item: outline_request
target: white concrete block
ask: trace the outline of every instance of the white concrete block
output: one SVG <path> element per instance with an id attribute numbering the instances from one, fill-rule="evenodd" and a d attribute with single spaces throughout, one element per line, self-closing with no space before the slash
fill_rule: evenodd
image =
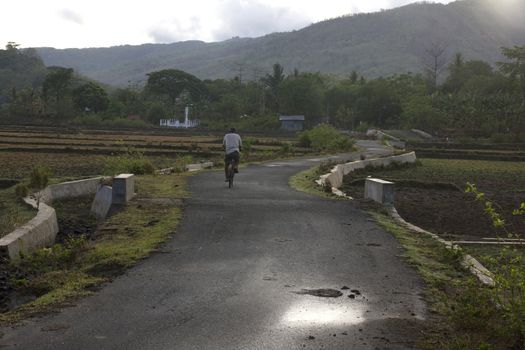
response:
<path id="1" fill-rule="evenodd" d="M 387 181 L 379 179 L 373 178 L 367 178 L 365 182 L 365 198 L 373 200 L 379 203 L 385 205 L 394 205 L 394 183 Z"/>
<path id="2" fill-rule="evenodd" d="M 99 220 L 103 220 L 106 218 L 111 206 L 113 198 L 112 195 L 112 187 L 108 186 L 102 186 L 98 191 L 92 204 L 90 212 Z"/>
<path id="3" fill-rule="evenodd" d="M 134 174 L 121 174 L 117 176 L 113 179 L 112 203 L 117 204 L 125 204 L 131 200 L 134 197 L 135 193 L 134 178 Z"/>
<path id="4" fill-rule="evenodd" d="M 186 170 L 190 172 L 197 171 L 205 169 L 212 168 L 213 166 L 213 162 L 203 162 L 205 163 L 190 164 L 186 166 Z"/>

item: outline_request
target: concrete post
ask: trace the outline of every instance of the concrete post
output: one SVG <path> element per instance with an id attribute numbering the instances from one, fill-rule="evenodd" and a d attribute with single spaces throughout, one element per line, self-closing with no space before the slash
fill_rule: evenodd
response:
<path id="1" fill-rule="evenodd" d="M 125 204 L 134 197 L 135 193 L 134 186 L 134 174 L 120 174 L 113 179 L 112 192 L 112 200 L 113 204 Z"/>
<path id="2" fill-rule="evenodd" d="M 384 205 L 390 206 L 394 206 L 394 183 L 379 179 L 373 178 L 367 178 L 365 184 L 365 198 L 373 200 Z"/>

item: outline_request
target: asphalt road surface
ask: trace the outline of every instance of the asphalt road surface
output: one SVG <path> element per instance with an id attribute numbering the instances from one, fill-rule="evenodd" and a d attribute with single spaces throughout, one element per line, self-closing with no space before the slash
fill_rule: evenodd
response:
<path id="1" fill-rule="evenodd" d="M 325 199 L 292 190 L 288 184 L 289 177 L 301 170 L 310 167 L 321 159 L 306 159 L 284 162 L 275 162 L 243 168 L 235 179 L 235 188 L 228 189 L 221 172 L 205 172 L 191 178 L 189 185 L 192 194 L 176 235 L 155 254 L 106 286 L 99 292 L 56 314 L 28 321 L 21 327 L 1 329 L 0 348 L 13 349 L 315 349 L 411 349 L 426 317 L 426 308 L 422 297 L 423 285 L 415 270 L 400 257 L 402 249 L 396 240 L 376 224 L 351 201 Z M 331 289 L 343 295 L 333 298 L 310 295 L 310 290 Z M 364 144 L 371 154 L 385 153 L 381 146 L 369 142 Z"/>

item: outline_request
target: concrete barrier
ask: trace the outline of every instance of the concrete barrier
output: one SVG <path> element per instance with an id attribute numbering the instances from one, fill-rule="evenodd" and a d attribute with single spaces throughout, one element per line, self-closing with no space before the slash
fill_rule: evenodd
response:
<path id="1" fill-rule="evenodd" d="M 51 245 L 54 243 L 58 229 L 58 223 L 56 213 L 54 209 L 46 204 L 41 202 L 39 206 L 37 215 L 31 220 L 24 225 L 18 228 L 14 231 L 0 239 L 0 256 L 7 257 L 13 261 L 19 260 L 21 254 L 26 254 L 36 249 Z M 37 205 L 35 199 L 26 198 L 25 202 L 36 208 Z"/>
<path id="2" fill-rule="evenodd" d="M 394 183 L 387 181 L 379 179 L 373 178 L 367 178 L 365 182 L 365 193 L 364 197 L 367 199 L 371 199 L 383 205 L 392 206 L 394 205 Z"/>
<path id="3" fill-rule="evenodd" d="M 65 198 L 95 194 L 101 185 L 103 177 L 74 181 L 51 185 L 39 192 L 31 196 L 23 199 L 27 204 L 39 210 L 37 215 L 27 223 L 0 239 L 0 256 L 8 257 L 13 261 L 19 260 L 21 254 L 26 254 L 36 249 L 45 247 L 54 244 L 55 239 L 58 232 L 58 223 L 55 209 L 49 206 L 52 201 Z M 37 197 L 39 200 L 39 205 L 37 205 Z"/>
<path id="4" fill-rule="evenodd" d="M 40 196 L 40 201 L 50 204 L 54 200 L 73 197 L 77 197 L 96 194 L 102 183 L 105 178 L 102 177 L 93 178 L 80 180 L 51 185 L 45 189 L 35 194 L 36 197 Z"/>
<path id="5" fill-rule="evenodd" d="M 337 189 L 342 185 L 344 176 L 356 170 L 365 168 L 366 167 L 375 167 L 388 166 L 394 163 L 404 164 L 407 163 L 415 163 L 417 160 L 415 152 L 410 152 L 402 155 L 373 159 L 350 162 L 350 163 L 336 165 L 329 173 L 321 176 L 317 183 L 322 186 L 328 186 Z"/>
<path id="6" fill-rule="evenodd" d="M 197 171 L 205 169 L 212 168 L 213 166 L 213 162 L 203 162 L 205 163 L 190 164 L 186 166 L 186 170 L 190 172 Z"/>
<path id="7" fill-rule="evenodd" d="M 113 194 L 112 187 L 108 186 L 102 186 L 95 195 L 95 199 L 93 200 L 92 205 L 90 211 L 99 221 L 104 220 L 107 216 L 111 207 L 113 199 Z"/>
<path id="8" fill-rule="evenodd" d="M 215 163 L 211 162 L 204 162 L 202 163 L 190 164 L 185 166 L 185 170 L 191 172 L 197 171 L 205 169 L 209 169 L 213 167 Z M 175 172 L 175 168 L 171 167 L 170 168 L 166 168 L 154 171 L 158 175 L 167 175 L 171 174 Z"/>

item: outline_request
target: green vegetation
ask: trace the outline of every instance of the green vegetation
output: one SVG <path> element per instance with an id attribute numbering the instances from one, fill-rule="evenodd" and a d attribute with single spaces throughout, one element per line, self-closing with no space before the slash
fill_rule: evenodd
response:
<path id="1" fill-rule="evenodd" d="M 185 108 L 190 107 L 191 118 L 200 120 L 202 129 L 226 130 L 235 125 L 240 131 L 253 130 L 278 130 L 278 115 L 304 115 L 306 127 L 310 128 L 327 121 L 337 128 L 363 131 L 370 126 L 391 129 L 403 129 L 420 128 L 436 135 L 456 138 L 460 140 L 487 139 L 517 142 L 524 142 L 525 133 L 523 95 L 525 75 L 522 71 L 524 46 L 502 48 L 505 59 L 495 70 L 489 63 L 475 59 L 467 60 L 459 52 L 450 64 L 429 69 L 423 74 L 401 74 L 367 80 L 354 70 L 349 76 L 338 77 L 295 70 L 287 75 L 284 65 L 275 63 L 271 72 L 254 81 L 242 81 L 241 77 L 230 79 L 202 80 L 189 73 L 174 69 L 165 69 L 148 73 L 145 88 L 133 87 L 122 88 L 108 92 L 102 86 L 78 76 L 71 68 L 49 67 L 42 82 L 33 86 L 29 97 L 13 94 L 5 96 L 0 102 L 6 107 L 12 120 L 23 118 L 83 125 L 125 127 L 158 125 L 161 118 L 183 118 Z M 313 147 L 321 149 L 344 148 L 345 145 L 336 145 L 340 138 L 327 145 L 317 145 L 315 137 L 309 140 Z M 4 51 L 17 51 L 15 58 L 27 53 L 14 47 Z M 14 86 L 7 81 L 3 89 L 8 90 Z M 439 80 L 437 72 L 447 72 Z M 327 138 L 331 135 L 325 133 L 319 136 Z"/>
<path id="2" fill-rule="evenodd" d="M 523 268 L 517 272 L 515 264 L 510 271 L 507 264 L 503 264 L 502 271 L 496 271 L 497 281 L 505 282 L 497 285 L 494 289 L 480 284 L 478 280 L 462 269 L 459 264 L 461 253 L 449 250 L 435 240 L 423 234 L 410 232 L 396 224 L 390 217 L 374 212 L 373 217 L 398 239 L 406 249 L 405 256 L 417 269 L 427 285 L 425 296 L 429 304 L 430 312 L 436 315 L 432 331 L 428 331 L 420 337 L 419 349 L 442 349 L 449 350 L 472 349 L 521 349 L 525 344 L 523 334 L 523 302 L 525 301 L 523 291 Z M 520 289 L 509 289 L 508 281 Z"/>
<path id="3" fill-rule="evenodd" d="M 319 179 L 320 176 L 326 174 L 337 164 L 332 162 L 326 162 L 318 166 L 317 166 L 301 172 L 291 177 L 289 181 L 290 186 L 299 191 L 300 191 L 320 196 L 327 198 L 336 199 L 341 199 L 341 197 L 338 197 L 331 193 L 331 188 L 322 188 L 321 186 L 317 185 L 315 181 Z"/>
<path id="4" fill-rule="evenodd" d="M 16 228 L 33 218 L 36 214 L 36 210 L 25 204 L 15 192 L 16 185 L 5 189 L 0 189 L 0 237 L 10 233 Z"/>
<path id="5" fill-rule="evenodd" d="M 173 233 L 180 219 L 181 208 L 172 201 L 186 196 L 184 175 L 156 176 L 147 175 L 137 177 L 136 187 L 138 198 L 120 212 L 111 217 L 99 228 L 94 241 L 88 241 L 84 238 L 69 238 L 62 244 L 57 244 L 50 248 L 45 248 L 23 258 L 20 268 L 29 277 L 15 282 L 21 290 L 27 290 L 40 295 L 36 300 L 10 312 L 0 315 L 0 323 L 9 324 L 30 316 L 61 306 L 66 302 L 92 293 L 93 287 L 105 282 L 147 256 Z M 165 204 L 154 200 L 160 198 L 165 199 Z"/>
<path id="6" fill-rule="evenodd" d="M 153 163 L 141 152 L 133 148 L 128 148 L 126 152 L 106 157 L 105 162 L 104 174 L 112 176 L 123 173 L 140 175 L 149 174 L 153 174 L 155 169 Z"/>
<path id="7" fill-rule="evenodd" d="M 342 134 L 332 126 L 325 124 L 316 127 L 310 130 L 304 131 L 299 134 L 299 146 L 312 148 L 319 151 L 349 151 L 353 146 L 353 141 L 347 136 Z"/>

